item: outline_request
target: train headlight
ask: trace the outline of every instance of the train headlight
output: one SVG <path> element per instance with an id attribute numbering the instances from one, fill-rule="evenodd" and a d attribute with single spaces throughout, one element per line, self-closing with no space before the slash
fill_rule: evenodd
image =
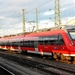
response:
<path id="1" fill-rule="evenodd" d="M 71 43 L 74 47 L 74 42 L 72 41 L 71 42 Z"/>

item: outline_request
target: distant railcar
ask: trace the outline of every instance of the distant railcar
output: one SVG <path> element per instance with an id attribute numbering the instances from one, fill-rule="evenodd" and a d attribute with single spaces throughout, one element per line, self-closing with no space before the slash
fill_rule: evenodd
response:
<path id="1" fill-rule="evenodd" d="M 52 28 L 50 31 L 42 32 L 35 33 L 25 34 L 14 36 L 2 38 L 0 38 L 0 48 L 5 49 L 12 50 L 16 51 L 17 49 L 17 51 L 28 52 L 40 54 L 45 55 L 49 55 L 53 57 L 55 59 L 61 60 L 65 60 L 74 62 L 75 60 L 75 26 L 63 26 L 56 28 Z"/>

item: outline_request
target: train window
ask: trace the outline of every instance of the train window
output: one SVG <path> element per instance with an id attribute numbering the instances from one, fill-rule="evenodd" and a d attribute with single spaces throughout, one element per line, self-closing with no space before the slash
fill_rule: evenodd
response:
<path id="1" fill-rule="evenodd" d="M 49 40 L 44 40 L 44 44 L 46 45 L 47 44 L 48 45 L 49 43 L 50 45 Z"/>
<path id="2" fill-rule="evenodd" d="M 2 43 L 0 41 L 0 47 Z"/>
<path id="3" fill-rule="evenodd" d="M 34 47 L 34 41 L 30 41 L 30 47 Z"/>
<path id="4" fill-rule="evenodd" d="M 55 45 L 64 45 L 64 41 L 61 35 L 58 35 L 58 39 L 55 43 Z"/>
<path id="5" fill-rule="evenodd" d="M 57 44 L 58 39 L 58 35 L 53 35 L 51 36 L 50 37 L 50 44 L 53 45 Z"/>
<path id="6" fill-rule="evenodd" d="M 49 36 L 39 37 L 39 39 L 38 44 L 43 45 L 63 45 L 64 43 L 63 39 L 61 35 L 53 35 Z"/>
<path id="7" fill-rule="evenodd" d="M 19 46 L 19 42 L 12 42 L 12 46 Z"/>
<path id="8" fill-rule="evenodd" d="M 35 41 L 34 42 L 34 47 L 37 48 L 39 43 L 39 40 Z"/>
<path id="9" fill-rule="evenodd" d="M 50 44 L 50 37 L 49 36 L 46 36 L 43 38 L 45 46 L 47 43 L 47 45 Z"/>
<path id="10" fill-rule="evenodd" d="M 24 46 L 24 41 L 20 41 L 20 46 Z"/>
<path id="11" fill-rule="evenodd" d="M 39 39 L 38 43 L 41 45 L 46 44 L 44 45 L 49 44 L 49 36 L 42 36 L 44 37 L 39 37 Z"/>
<path id="12" fill-rule="evenodd" d="M 12 46 L 12 42 L 9 42 L 10 46 Z"/>
<path id="13" fill-rule="evenodd" d="M 27 47 L 30 47 L 30 41 L 27 41 Z"/>
<path id="14" fill-rule="evenodd" d="M 24 45 L 22 46 L 29 47 L 34 47 L 34 41 L 24 41 Z"/>
<path id="15" fill-rule="evenodd" d="M 31 47 L 31 41 L 28 42 L 28 47 Z"/>
<path id="16" fill-rule="evenodd" d="M 10 42 L 5 42 L 6 47 L 7 46 L 10 46 Z"/>
<path id="17" fill-rule="evenodd" d="M 1 47 L 2 46 L 2 42 L 0 42 Z"/>
<path id="18" fill-rule="evenodd" d="M 39 37 L 38 39 L 38 43 L 39 45 L 43 45 L 43 43 L 44 37 Z"/>
<path id="19" fill-rule="evenodd" d="M 28 41 L 30 40 L 26 41 L 21 41 L 20 44 L 21 46 L 28 47 L 34 47 L 34 41 Z"/>
<path id="20" fill-rule="evenodd" d="M 12 47 L 14 45 L 13 41 L 12 43 Z"/>
<path id="21" fill-rule="evenodd" d="M 69 33 L 72 39 L 75 40 L 75 31 L 69 31 Z"/>
<path id="22" fill-rule="evenodd" d="M 45 36 L 44 35 L 43 40 L 49 40 L 51 38 L 49 36 Z"/>
<path id="23" fill-rule="evenodd" d="M 3 42 L 1 42 L 1 46 L 5 46 L 5 43 Z"/>
<path id="24" fill-rule="evenodd" d="M 64 45 L 64 41 L 62 35 L 59 35 L 58 45 Z"/>
<path id="25" fill-rule="evenodd" d="M 24 41 L 24 46 L 27 47 L 28 45 L 28 41 Z"/>
<path id="26" fill-rule="evenodd" d="M 50 36 L 47 36 L 39 37 L 39 39 L 38 43 L 40 44 L 44 44 L 47 45 L 45 44 L 50 45 L 54 45 L 55 43 L 58 39 L 58 35 L 54 35 Z"/>
<path id="27" fill-rule="evenodd" d="M 43 45 L 43 40 L 39 40 L 38 43 L 39 45 Z"/>

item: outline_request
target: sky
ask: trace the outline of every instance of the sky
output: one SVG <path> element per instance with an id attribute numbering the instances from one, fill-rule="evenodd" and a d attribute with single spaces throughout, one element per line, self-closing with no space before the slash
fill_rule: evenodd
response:
<path id="1" fill-rule="evenodd" d="M 0 36 L 9 35 L 20 33 L 24 32 L 23 31 L 22 15 L 22 9 L 26 10 L 25 11 L 25 22 L 26 20 L 25 24 L 26 30 L 27 32 L 32 31 L 34 25 L 35 27 L 36 25 L 36 7 L 38 10 L 38 25 L 39 29 L 52 27 L 56 26 L 54 24 L 54 15 L 55 17 L 54 10 L 54 5 L 55 7 L 54 2 L 56 0 L 0 0 Z M 74 15 L 75 11 L 75 0 L 65 0 L 67 1 L 63 0 L 60 0 L 60 6 L 61 16 L 62 24 L 65 24 L 72 19 L 74 19 L 75 17 L 75 13 Z M 33 29 L 36 30 L 36 27 Z"/>

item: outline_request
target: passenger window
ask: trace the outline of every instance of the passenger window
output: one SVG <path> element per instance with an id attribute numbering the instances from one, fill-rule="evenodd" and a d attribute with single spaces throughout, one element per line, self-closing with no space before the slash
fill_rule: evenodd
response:
<path id="1" fill-rule="evenodd" d="M 58 35 L 54 35 L 50 37 L 50 41 L 51 45 L 56 45 L 58 40 Z"/>
<path id="2" fill-rule="evenodd" d="M 44 44 L 47 44 L 48 46 L 49 42 L 48 40 L 44 40 Z"/>
<path id="3" fill-rule="evenodd" d="M 30 47 L 34 47 L 34 41 L 30 41 Z"/>
<path id="4" fill-rule="evenodd" d="M 61 45 L 64 45 L 64 41 L 61 35 L 59 35 L 59 43 L 57 44 Z"/>
<path id="5" fill-rule="evenodd" d="M 24 42 L 22 41 L 20 41 L 20 45 L 23 46 L 24 46 Z"/>
<path id="6" fill-rule="evenodd" d="M 43 45 L 43 40 L 40 40 L 37 42 L 41 45 Z"/>
<path id="7" fill-rule="evenodd" d="M 52 36 L 47 36 L 39 37 L 38 43 L 41 45 L 63 45 L 64 43 L 64 41 L 61 35 L 50 35 Z"/>

